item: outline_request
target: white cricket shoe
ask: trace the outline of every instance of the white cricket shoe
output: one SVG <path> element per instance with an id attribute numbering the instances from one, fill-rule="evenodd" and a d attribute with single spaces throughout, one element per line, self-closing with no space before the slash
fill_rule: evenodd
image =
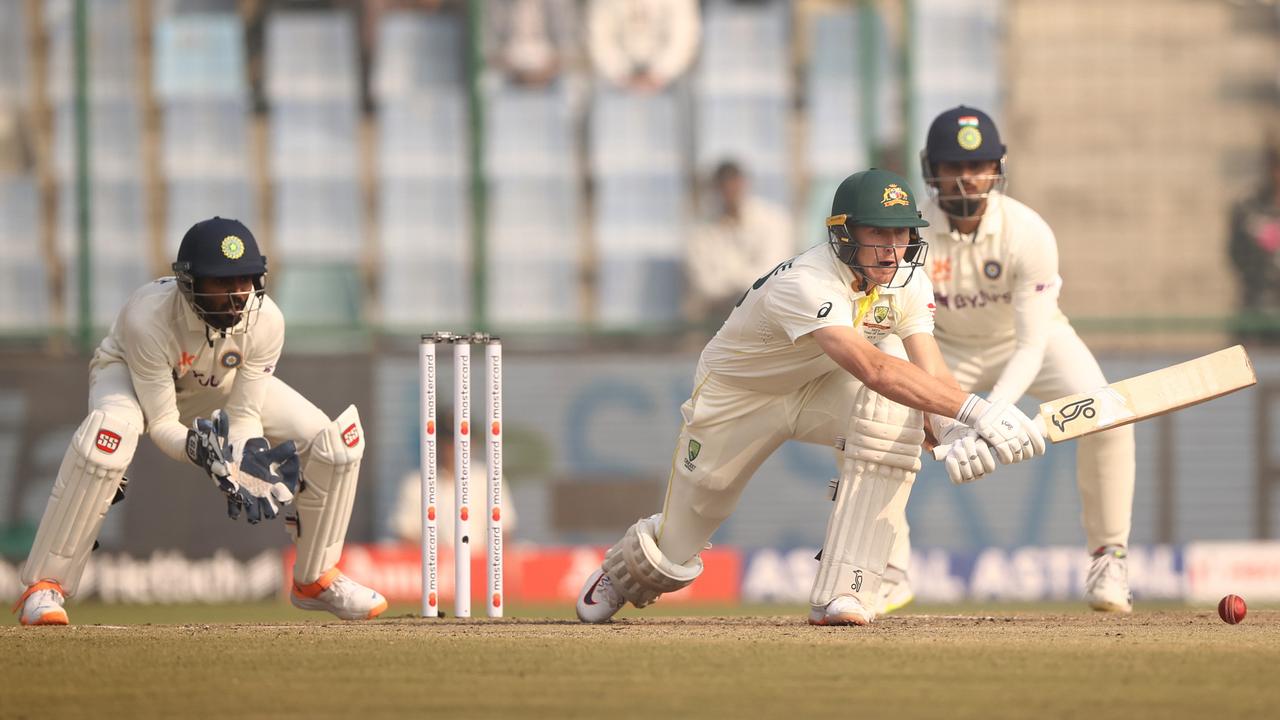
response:
<path id="1" fill-rule="evenodd" d="M 875 615 L 873 611 L 865 606 L 860 600 L 852 596 L 842 595 L 833 599 L 824 607 L 812 607 L 808 620 L 809 624 L 822 626 L 833 625 L 852 625 L 865 626 L 871 623 Z"/>
<path id="2" fill-rule="evenodd" d="M 306 610 L 325 610 L 344 620 L 361 620 L 374 618 L 386 610 L 388 603 L 381 594 L 350 579 L 334 567 L 323 573 L 316 582 L 306 585 L 299 585 L 295 582 L 290 593 L 293 606 Z"/>
<path id="3" fill-rule="evenodd" d="M 1109 545 L 1098 549 L 1094 554 L 1086 581 L 1085 598 L 1091 608 L 1097 611 L 1127 613 L 1132 612 L 1132 594 L 1129 587 L 1127 569 L 1127 552 L 1124 546 Z"/>
<path id="4" fill-rule="evenodd" d="M 595 624 L 609 622 L 614 615 L 626 604 L 626 600 L 613 587 L 610 579 L 602 568 L 598 568 L 588 578 L 577 599 L 576 606 L 577 617 L 583 622 Z"/>
<path id="5" fill-rule="evenodd" d="M 886 615 L 902 608 L 914 601 L 914 594 L 906 571 L 894 566 L 888 566 L 881 582 L 876 611 L 877 616 Z"/>
<path id="6" fill-rule="evenodd" d="M 64 608 L 65 594 L 57 582 L 45 580 L 31 585 L 19 599 L 12 610 L 16 612 L 21 608 L 20 623 L 25 626 L 46 625 L 69 625 L 69 620 Z"/>

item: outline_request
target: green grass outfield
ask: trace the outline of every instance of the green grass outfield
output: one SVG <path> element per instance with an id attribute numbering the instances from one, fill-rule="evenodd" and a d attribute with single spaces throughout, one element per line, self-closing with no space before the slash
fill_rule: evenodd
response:
<path id="1" fill-rule="evenodd" d="M 627 612 L 609 626 L 585 626 L 571 619 L 572 608 L 525 608 L 500 621 L 416 618 L 412 607 L 395 607 L 374 623 L 343 623 L 274 603 L 227 606 L 114 606 L 72 603 L 72 628 L 0 627 L 0 717 L 249 717 L 646 718 L 692 717 L 881 718 L 1248 718 L 1275 717 L 1280 706 L 1280 609 L 1257 608 L 1237 627 L 1220 622 L 1213 607 L 1143 606 L 1132 616 L 1097 615 L 1078 605 L 920 606 L 865 628 L 817 628 L 804 625 L 801 607 L 661 608 Z"/>

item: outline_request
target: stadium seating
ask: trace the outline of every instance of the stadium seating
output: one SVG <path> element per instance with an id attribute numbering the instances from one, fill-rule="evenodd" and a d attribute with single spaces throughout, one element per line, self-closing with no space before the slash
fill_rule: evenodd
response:
<path id="1" fill-rule="evenodd" d="M 50 301 L 44 258 L 39 243 L 39 206 L 37 188 L 34 179 L 28 176 L 0 176 L 0 244 L 5 250 L 0 256 L 0 331 L 46 331 L 51 324 Z"/>
<path id="2" fill-rule="evenodd" d="M 678 321 L 683 291 L 681 265 L 687 228 L 687 183 L 680 158 L 682 129 L 677 98 L 673 92 L 645 96 L 602 88 L 595 94 L 590 123 L 590 164 L 595 175 L 596 199 L 594 210 L 595 246 L 598 254 L 596 316 L 604 327 L 659 326 Z"/>
<path id="3" fill-rule="evenodd" d="M 783 206 L 789 205 L 790 141 L 787 127 L 791 100 L 789 31 L 790 4 L 777 0 L 747 4 L 714 0 L 705 7 L 702 53 L 696 74 L 697 98 L 697 165 L 699 177 L 707 177 L 718 163 L 729 158 L 737 160 L 751 176 L 754 192 Z"/>
<path id="4" fill-rule="evenodd" d="M 390 326 L 420 331 L 468 325 L 471 315 L 471 229 L 468 151 L 469 125 L 466 93 L 462 75 L 464 24 L 459 16 L 448 13 L 389 12 L 381 18 L 372 72 L 373 91 L 378 105 L 377 200 L 378 229 L 376 287 L 381 322 Z"/>
<path id="5" fill-rule="evenodd" d="M 358 143 L 359 106 L 355 19 L 346 10 L 282 11 L 271 12 L 266 20 L 265 77 L 269 117 L 269 176 L 273 189 L 272 264 L 280 270 L 274 274 L 273 294 L 292 323 L 349 326 L 362 321 L 360 270 L 353 263 L 364 255 L 365 232 Z"/>
<path id="6" fill-rule="evenodd" d="M 573 135 L 574 127 L 571 96 L 563 85 L 544 90 L 529 90 L 498 84 L 488 93 L 488 146 L 484 165 L 489 181 L 488 220 L 487 304 L 491 319 L 498 325 L 559 323 L 576 324 L 583 320 L 579 291 L 581 243 L 581 193 Z"/>
<path id="7" fill-rule="evenodd" d="M 92 284 L 91 311 L 94 325 L 108 326 L 129 295 L 152 275 L 147 237 L 148 198 L 144 190 L 142 167 L 142 112 L 137 80 L 137 39 L 129 0 L 108 0 L 89 4 L 88 83 L 90 200 L 89 204 Z M 48 36 L 48 95 L 53 107 L 53 172 L 59 185 L 57 219 L 57 250 L 64 267 L 64 298 L 68 312 L 65 322 L 74 322 L 79 295 L 77 228 L 78 211 L 75 184 L 76 121 L 73 92 L 73 2 L 53 0 L 43 7 Z"/>
<path id="8" fill-rule="evenodd" d="M 921 0 L 910 6 L 913 11 L 915 78 L 913 106 L 917 109 L 911 133 L 914 147 L 922 147 L 929 124 L 939 112 L 960 104 L 979 107 L 990 113 L 999 125 L 1002 90 L 1000 79 L 1001 20 L 1004 3 L 1000 0 Z"/>

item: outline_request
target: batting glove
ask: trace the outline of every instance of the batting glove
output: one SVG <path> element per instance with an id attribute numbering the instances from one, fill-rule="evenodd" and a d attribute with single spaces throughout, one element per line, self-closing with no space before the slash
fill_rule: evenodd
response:
<path id="1" fill-rule="evenodd" d="M 975 430 L 954 420 L 935 416 L 934 429 L 940 447 L 950 447 L 943 460 L 948 475 L 953 484 L 963 484 L 971 482 L 993 471 L 997 465 L 989 444 L 979 436 Z"/>
<path id="2" fill-rule="evenodd" d="M 989 443 L 1002 464 L 1011 464 L 1043 455 L 1046 450 L 1046 441 L 1042 429 L 1015 406 L 1005 401 L 990 403 L 971 394 L 956 419 L 972 426 L 980 437 Z"/>

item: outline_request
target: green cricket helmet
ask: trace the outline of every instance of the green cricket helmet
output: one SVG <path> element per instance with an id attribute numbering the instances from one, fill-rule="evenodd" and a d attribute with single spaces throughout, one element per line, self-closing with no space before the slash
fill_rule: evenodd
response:
<path id="1" fill-rule="evenodd" d="M 905 287 L 915 269 L 924 265 L 928 245 L 920 235 L 918 229 L 929 225 L 917 208 L 913 194 L 906 180 L 897 174 L 884 170 L 873 168 L 850 176 L 837 187 L 832 205 L 831 215 L 827 220 L 829 242 L 839 259 L 870 282 L 865 270 L 870 266 L 860 264 L 857 257 L 860 244 L 854 231 L 857 226 L 888 228 L 910 228 L 909 240 L 894 277 L 885 287 Z"/>

